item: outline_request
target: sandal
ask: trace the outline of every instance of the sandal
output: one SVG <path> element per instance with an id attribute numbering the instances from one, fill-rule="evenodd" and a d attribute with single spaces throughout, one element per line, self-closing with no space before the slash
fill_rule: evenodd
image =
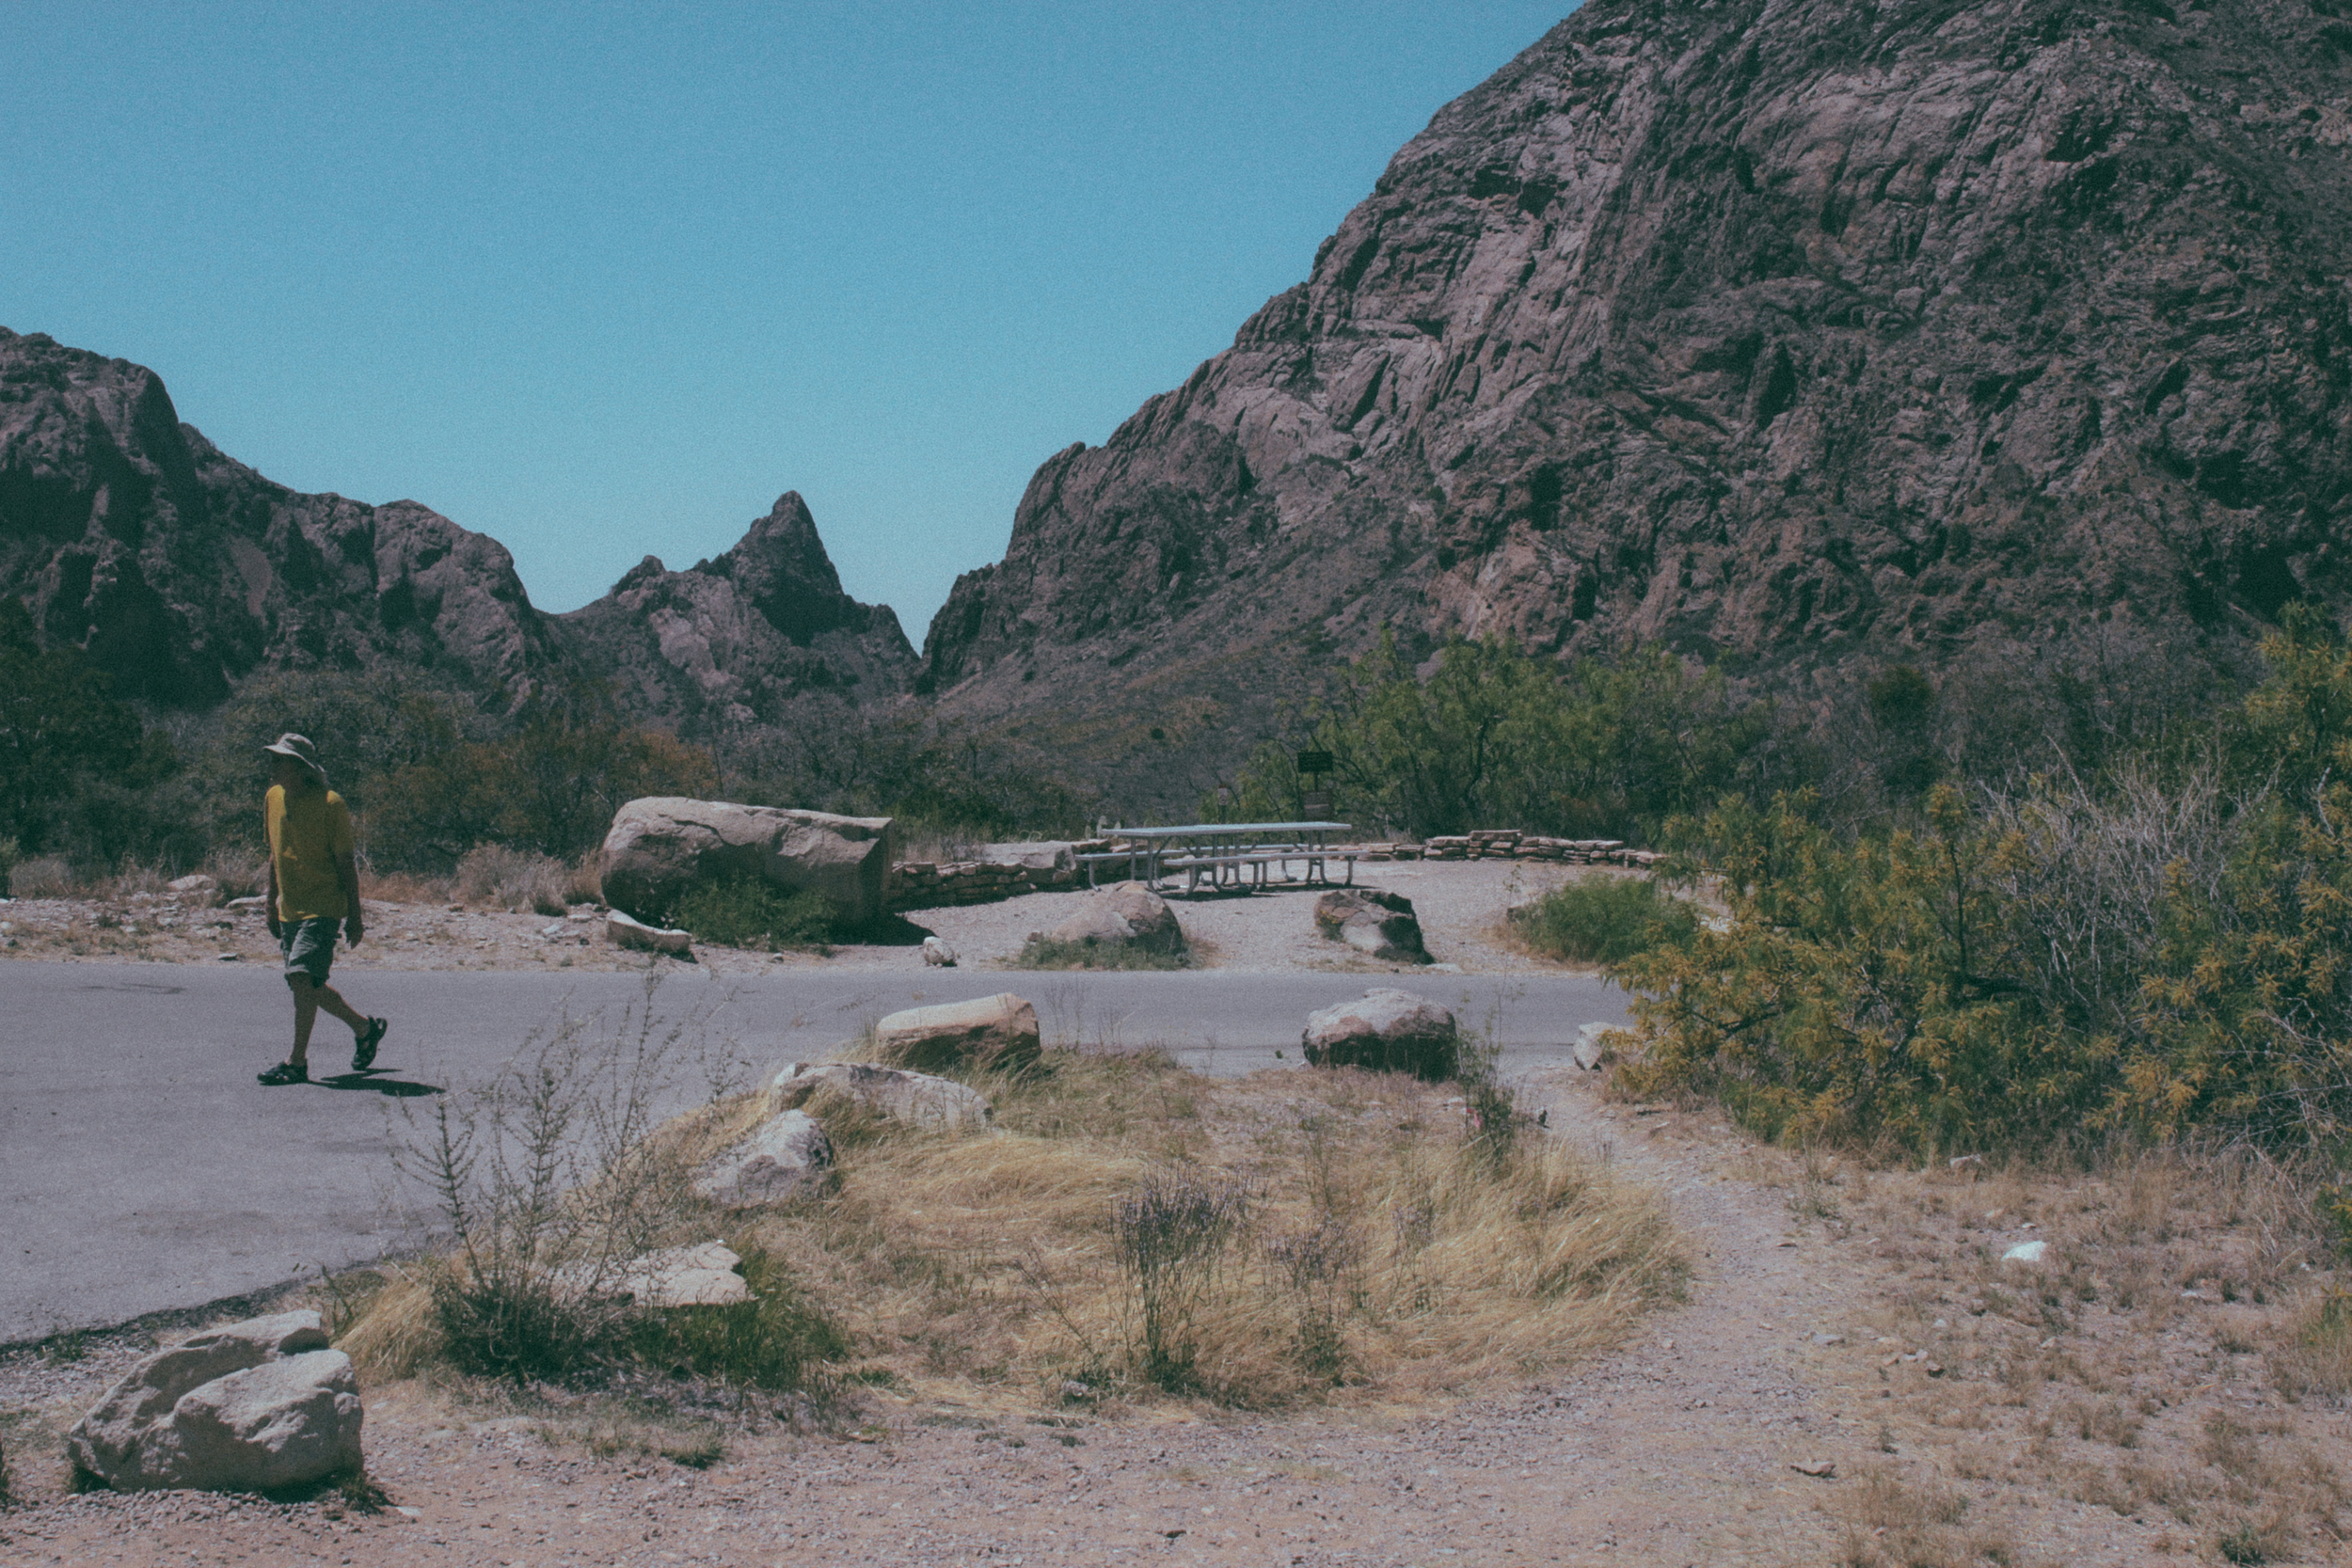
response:
<path id="1" fill-rule="evenodd" d="M 258 1083 L 267 1086 L 280 1086 L 309 1083 L 307 1067 L 288 1062 L 283 1062 L 257 1075 Z"/>
<path id="2" fill-rule="evenodd" d="M 389 1028 L 389 1019 L 370 1017 L 366 1030 L 356 1037 L 351 1070 L 356 1073 L 369 1070 L 374 1061 L 378 1047 Z"/>

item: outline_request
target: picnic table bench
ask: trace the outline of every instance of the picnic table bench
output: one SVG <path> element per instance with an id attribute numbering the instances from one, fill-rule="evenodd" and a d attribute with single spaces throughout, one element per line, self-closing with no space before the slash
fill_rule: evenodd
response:
<path id="1" fill-rule="evenodd" d="M 1197 824 L 1176 827 L 1109 830 L 1105 836 L 1125 841 L 1125 847 L 1076 857 L 1087 868 L 1090 887 L 1102 863 L 1126 861 L 1130 878 L 1154 886 L 1173 871 L 1185 873 L 1188 892 L 1199 890 L 1205 876 L 1211 888 L 1232 885 L 1268 886 L 1268 867 L 1282 865 L 1284 881 L 1327 881 L 1327 863 L 1338 859 L 1346 864 L 1348 885 L 1352 885 L 1353 864 L 1362 851 L 1328 848 L 1328 834 L 1346 832 L 1351 825 L 1328 820 L 1278 823 Z M 1287 875 L 1289 862 L 1304 862 L 1306 876 L 1295 879 Z"/>

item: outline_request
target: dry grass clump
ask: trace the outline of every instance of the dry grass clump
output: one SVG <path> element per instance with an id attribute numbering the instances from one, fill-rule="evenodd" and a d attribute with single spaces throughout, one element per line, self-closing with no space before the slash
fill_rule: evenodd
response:
<path id="1" fill-rule="evenodd" d="M 1847 1531 L 1839 1560 L 1842 1568 L 1973 1568 L 1984 1564 L 2005 1565 L 2017 1561 L 2015 1549 L 2005 1535 L 1994 1530 L 1962 1528 L 1970 1503 L 1960 1494 L 1931 1482 L 1907 1482 L 1884 1466 L 1866 1470 L 1846 1500 Z"/>
<path id="2" fill-rule="evenodd" d="M 63 857 L 51 855 L 29 858 L 16 863 L 8 873 L 8 890 L 10 896 L 22 898 L 61 898 L 73 896 L 80 890 L 80 882 L 70 862 Z"/>
<path id="3" fill-rule="evenodd" d="M 486 843 L 473 847 L 457 863 L 453 881 L 458 895 L 469 903 L 514 911 L 530 910 L 542 914 L 562 915 L 567 911 L 566 896 L 573 871 L 562 861 L 547 855 Z"/>
<path id="4" fill-rule="evenodd" d="M 2268 1359 L 2273 1378 L 2289 1398 L 2342 1402 L 2352 1396 L 2352 1291 L 2340 1287 L 2319 1293 L 2294 1315 L 2280 1344 L 2271 1351 Z"/>
<path id="5" fill-rule="evenodd" d="M 1685 1268 L 1661 1207 L 1541 1139 L 1482 1154 L 1440 1088 L 1359 1072 L 1269 1071 L 1234 1084 L 1194 1075 L 1157 1053 L 1051 1053 L 1033 1075 L 988 1084 L 997 1125 L 975 1136 L 928 1136 L 876 1123 L 841 1144 L 836 1193 L 753 1227 L 771 1250 L 797 1259 L 813 1293 L 850 1324 L 866 1354 L 911 1384 L 947 1381 L 1078 1401 L 1186 1393 L 1234 1405 L 1269 1406 L 1353 1387 L 1410 1397 L 1569 1361 L 1614 1341 L 1636 1313 L 1677 1291 Z"/>

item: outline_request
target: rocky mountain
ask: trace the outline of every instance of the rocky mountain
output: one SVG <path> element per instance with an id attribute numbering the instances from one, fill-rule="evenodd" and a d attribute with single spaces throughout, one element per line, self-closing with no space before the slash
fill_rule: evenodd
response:
<path id="1" fill-rule="evenodd" d="M 673 574 L 650 556 L 605 598 L 568 615 L 549 616 L 532 607 L 504 546 L 410 500 L 372 507 L 342 497 L 294 493 L 227 456 L 179 417 L 160 377 L 137 365 L 0 329 L 0 592 L 23 598 L 49 643 L 83 647 L 127 694 L 175 706 L 208 704 L 253 670 L 405 665 L 508 702 L 551 683 L 614 680 L 626 707 L 644 719 L 692 725 L 754 716 L 777 721 L 802 697 L 858 701 L 901 694 L 914 674 L 915 657 L 888 608 L 865 606 L 844 594 L 804 504 L 788 494 L 724 556 Z"/>
<path id="2" fill-rule="evenodd" d="M 1786 684 L 1886 661 L 1999 663 L 2111 635 L 2153 660 L 2229 658 L 2292 596 L 2348 597 L 2352 34 L 2335 0 L 1588 0 L 1570 19 L 1432 119 L 1321 248 L 1306 281 L 1271 300 L 1182 387 L 1150 401 L 1099 448 L 1071 447 L 1037 471 L 1003 561 L 961 577 L 929 635 L 921 684 L 948 714 L 1083 744 L 1107 768 L 1156 777 L 1172 802 L 1232 762 L 1270 705 L 1390 626 L 1413 644 L 1497 631 L 1565 655 L 1654 639 Z"/>
<path id="3" fill-rule="evenodd" d="M 916 673 L 918 659 L 888 606 L 866 606 L 845 594 L 806 505 L 797 493 L 787 493 L 724 555 L 673 572 L 651 554 L 620 579 L 609 595 L 555 620 L 560 643 L 581 669 L 594 668 L 617 682 L 619 700 L 628 709 L 691 729 L 787 721 L 795 703 L 815 692 L 853 700 L 902 695 Z"/>

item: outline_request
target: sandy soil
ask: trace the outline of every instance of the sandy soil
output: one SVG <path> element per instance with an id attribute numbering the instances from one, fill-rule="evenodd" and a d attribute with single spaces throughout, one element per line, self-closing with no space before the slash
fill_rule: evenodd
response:
<path id="1" fill-rule="evenodd" d="M 2077 1564 L 2218 1560 L 2221 1532 L 2269 1519 L 2265 1560 L 2343 1560 L 2341 1471 L 2352 1444 L 2342 1402 L 2283 1400 L 2258 1351 L 2328 1276 L 2290 1254 L 2258 1255 L 2266 1220 L 2243 1191 L 2234 1218 L 2196 1184 L 2053 1182 L 1959 1166 L 1896 1175 L 1797 1161 L 1744 1140 L 1712 1113 L 1611 1103 L 1587 1077 L 1564 1074 L 1525 1087 L 1556 1132 L 1665 1191 L 1698 1263 L 1688 1304 L 1645 1323 L 1622 1351 L 1572 1370 L 1435 1409 L 1337 1409 L 1275 1418 L 1178 1408 L 1118 1419 L 872 1395 L 844 1436 L 799 1435 L 772 1422 L 732 1432 L 723 1459 L 700 1471 L 640 1452 L 599 1457 L 551 1417 L 467 1406 L 415 1384 L 371 1394 L 368 1466 L 389 1506 L 361 1513 L 334 1498 L 290 1504 L 173 1494 L 60 1499 L 55 1463 L 23 1446 L 86 1405 L 138 1348 L 109 1342 L 61 1367 L 25 1351 L 0 1359 L 0 1411 L 13 1411 L 19 1486 L 36 1504 L 0 1516 L 0 1561 L 50 1564 L 320 1561 L 368 1564 L 1234 1562 L 1254 1564 L 1628 1563 Z M 2014 1239 L 2048 1238 L 2067 1261 L 2046 1280 L 1993 1260 Z M 2137 1277 L 2151 1291 L 2079 1291 L 2072 1281 Z"/>
<path id="2" fill-rule="evenodd" d="M 560 916 L 369 898 L 367 937 L 358 949 L 338 953 L 337 969 L 641 969 L 657 960 L 609 944 L 598 912 L 587 905 Z M 166 962 L 277 962 L 277 952 L 259 911 L 208 908 L 151 893 L 118 897 L 0 901 L 0 958 L 146 959 Z M 1518 950 L 1501 931 L 1505 909 L 1576 873 L 1569 868 L 1537 863 L 1390 863 L 1359 867 L 1358 882 L 1404 894 L 1414 901 L 1433 959 L 1464 973 L 1573 972 Z M 695 960 L 711 973 L 732 974 L 803 967 L 882 972 L 922 970 L 921 937 L 935 933 L 956 949 L 962 968 L 1008 967 L 1028 936 L 1067 919 L 1077 893 L 1032 893 L 995 903 L 908 911 L 900 942 L 844 945 L 822 957 L 810 953 L 765 954 L 701 944 Z M 1251 972 L 1388 973 L 1400 968 L 1365 958 L 1316 933 L 1311 909 L 1321 889 L 1290 888 L 1247 895 L 1207 894 L 1172 899 L 1202 967 Z"/>

